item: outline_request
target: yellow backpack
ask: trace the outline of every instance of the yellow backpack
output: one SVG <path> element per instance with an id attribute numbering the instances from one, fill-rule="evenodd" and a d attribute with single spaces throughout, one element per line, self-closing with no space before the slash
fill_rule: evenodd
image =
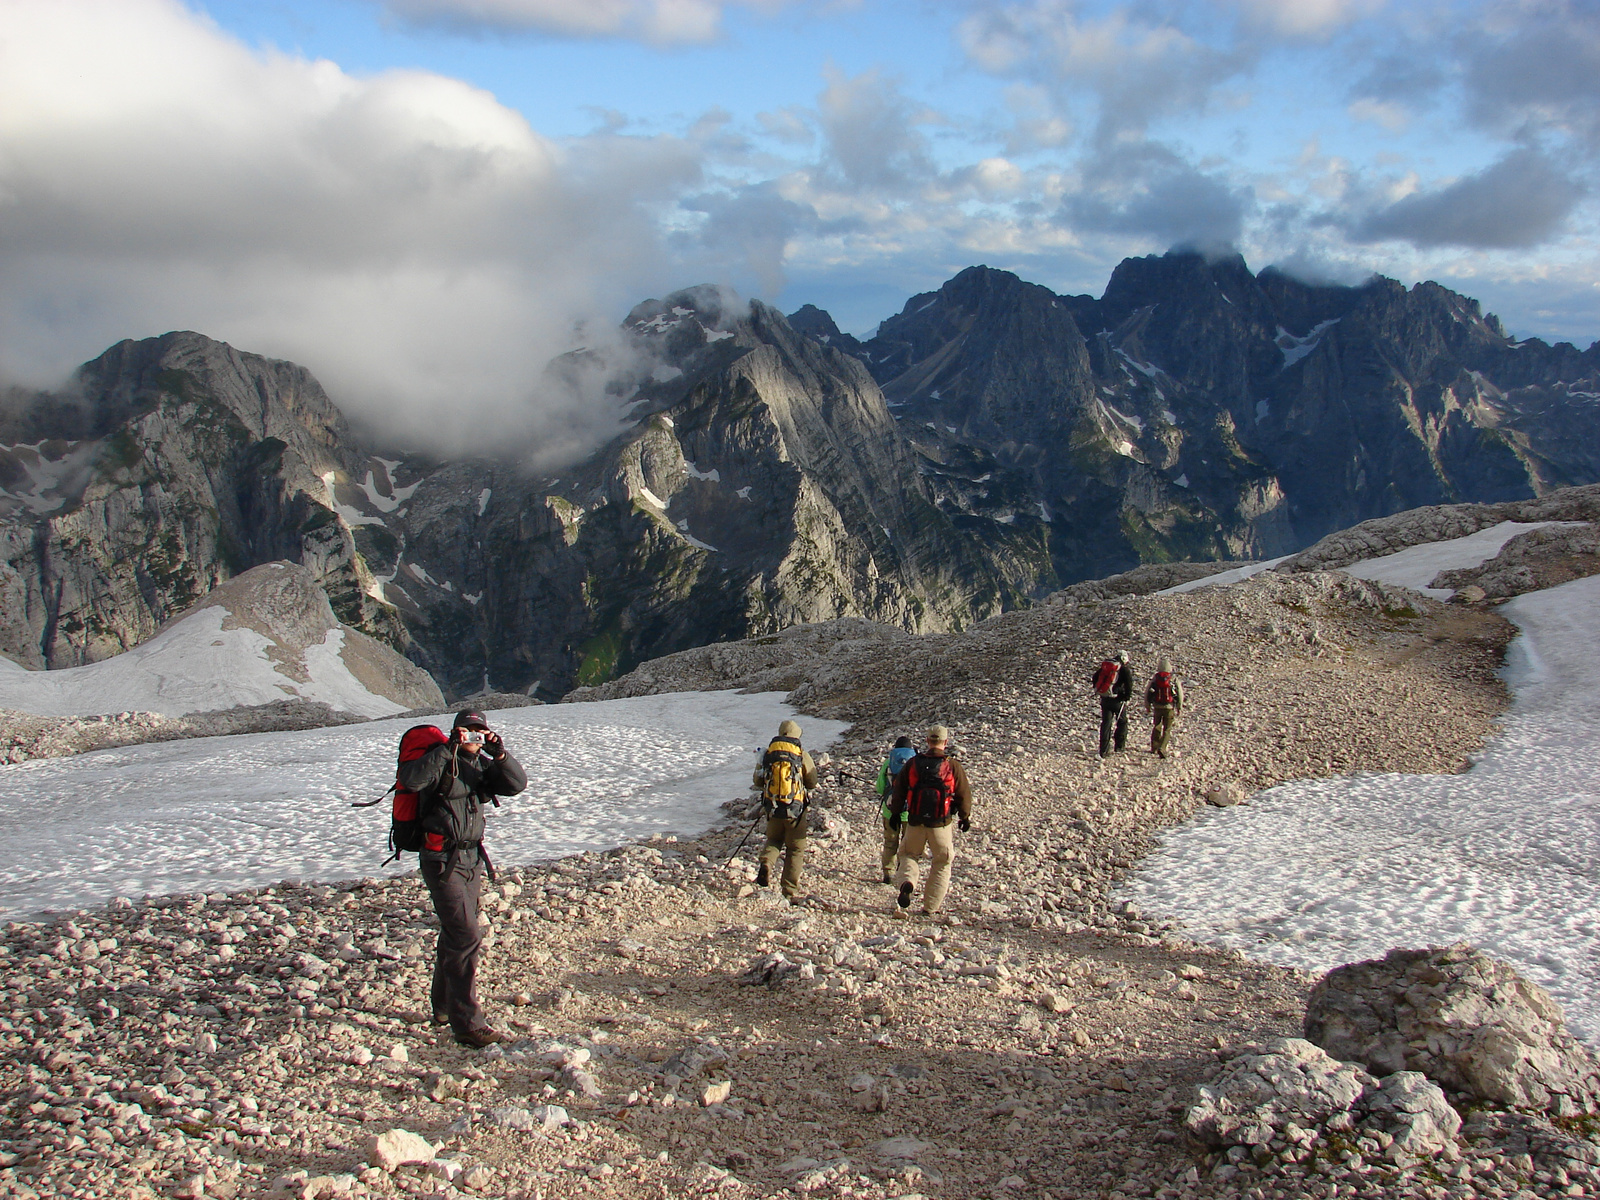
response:
<path id="1" fill-rule="evenodd" d="M 764 794 L 767 800 L 774 805 L 796 805 L 804 800 L 805 794 L 803 779 L 803 751 L 799 742 L 783 737 L 777 737 L 770 742 L 763 758 L 766 779 Z"/>

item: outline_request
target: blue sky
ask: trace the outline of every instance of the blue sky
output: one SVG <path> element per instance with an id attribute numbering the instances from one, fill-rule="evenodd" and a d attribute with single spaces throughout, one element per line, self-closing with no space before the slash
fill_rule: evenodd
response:
<path id="1" fill-rule="evenodd" d="M 1591 0 L 1410 3 L 1364 0 L 1016 0 L 1010 3 L 738 0 L 0 0 L 0 377 L 46 383 L 117 339 L 185 327 L 309 364 L 347 408 L 414 424 L 463 399 L 511 420 L 527 406 L 550 355 L 599 338 L 640 298 L 707 280 L 792 308 L 813 301 L 859 333 L 972 262 L 1005 268 L 1061 291 L 1099 293 L 1119 260 L 1181 244 L 1239 248 L 1254 269 L 1275 263 L 1317 279 L 1432 278 L 1479 298 L 1517 334 L 1588 343 L 1600 335 L 1600 238 L 1595 190 L 1600 133 L 1600 8 Z"/>

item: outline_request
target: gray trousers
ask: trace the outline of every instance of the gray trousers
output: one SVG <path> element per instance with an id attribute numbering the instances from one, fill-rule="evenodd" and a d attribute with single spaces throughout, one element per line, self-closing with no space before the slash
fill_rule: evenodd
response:
<path id="1" fill-rule="evenodd" d="M 476 970 L 483 937 L 478 918 L 480 893 L 484 871 L 482 860 L 475 851 L 460 853 L 452 870 L 449 861 L 424 858 L 420 868 L 440 924 L 431 992 L 432 1011 L 447 1018 L 455 1032 L 463 1032 L 486 1024 L 476 994 Z"/>

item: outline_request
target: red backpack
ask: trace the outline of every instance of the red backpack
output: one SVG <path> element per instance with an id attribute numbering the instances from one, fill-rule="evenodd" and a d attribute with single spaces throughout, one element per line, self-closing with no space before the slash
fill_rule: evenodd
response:
<path id="1" fill-rule="evenodd" d="M 1109 696 L 1112 692 L 1121 665 L 1113 660 L 1105 660 L 1099 667 L 1094 678 L 1095 691 L 1101 696 Z"/>
<path id="2" fill-rule="evenodd" d="M 1163 705 L 1174 705 L 1176 701 L 1176 690 L 1172 674 L 1168 672 L 1157 672 L 1152 679 L 1151 687 L 1152 703 Z"/>
<path id="3" fill-rule="evenodd" d="M 911 823 L 922 825 L 941 825 L 950 818 L 956 802 L 954 773 L 948 757 L 918 754 L 907 763 L 906 808 Z"/>
<path id="4" fill-rule="evenodd" d="M 384 795 L 373 801 L 351 805 L 358 808 L 375 806 L 388 796 L 393 795 L 390 832 L 388 842 L 391 855 L 385 862 L 397 860 L 402 853 L 420 851 L 424 845 L 424 832 L 421 827 L 422 803 L 418 793 L 399 787 L 398 779 Z M 407 730 L 400 738 L 398 765 L 418 760 L 436 746 L 449 742 L 448 736 L 435 725 L 419 725 Z"/>

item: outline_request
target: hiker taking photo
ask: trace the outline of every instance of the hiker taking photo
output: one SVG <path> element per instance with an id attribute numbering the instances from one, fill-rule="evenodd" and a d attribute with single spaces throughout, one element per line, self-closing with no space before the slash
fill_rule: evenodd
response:
<path id="1" fill-rule="evenodd" d="M 961 764 L 948 755 L 949 731 L 944 725 L 933 725 L 927 732 L 927 747 L 913 756 L 892 782 L 890 812 L 897 819 L 905 813 L 906 826 L 900 840 L 897 859 L 898 909 L 908 909 L 918 876 L 920 860 L 926 850 L 932 862 L 923 894 L 923 912 L 931 916 L 938 911 L 947 892 L 954 853 L 953 822 L 964 832 L 970 828 L 971 806 L 970 784 Z"/>
<path id="2" fill-rule="evenodd" d="M 486 871 L 493 879 L 493 867 L 483 846 L 486 806 L 526 789 L 527 774 L 480 712 L 468 710 L 457 714 L 449 736 L 429 725 L 410 732 L 431 731 L 433 744 L 408 760 L 404 744 L 397 774 L 397 789 L 415 794 L 421 871 L 440 925 L 431 993 L 432 1020 L 435 1025 L 449 1024 L 458 1043 L 479 1048 L 506 1039 L 486 1022 L 476 994 L 476 972 L 483 937 L 478 920 L 480 891 Z"/>
<path id="3" fill-rule="evenodd" d="M 807 793 L 818 786 L 817 768 L 801 744 L 801 727 L 793 720 L 785 720 L 780 724 L 777 736 L 770 743 L 753 775 L 753 784 L 762 790 L 763 808 L 767 815 L 766 840 L 762 850 L 756 882 L 758 887 L 767 887 L 781 854 L 783 858 L 781 890 L 784 897 L 796 903 L 801 899 L 800 881 L 807 844 Z"/>
<path id="4" fill-rule="evenodd" d="M 1134 690 L 1133 674 L 1125 651 L 1117 651 L 1113 656 L 1102 662 L 1094 674 L 1093 684 L 1100 701 L 1101 713 L 1098 754 L 1101 759 L 1109 757 L 1113 746 L 1118 753 L 1125 749 L 1127 737 L 1127 720 L 1126 709 Z"/>
<path id="5" fill-rule="evenodd" d="M 881 884 L 891 885 L 899 849 L 899 845 L 906 814 L 892 815 L 890 809 L 890 793 L 894 779 L 916 753 L 911 738 L 902 735 L 896 741 L 881 766 L 876 782 L 876 792 L 882 801 L 881 814 L 883 829 L 883 843 L 880 858 Z"/>
<path id="6" fill-rule="evenodd" d="M 1152 719 L 1151 751 L 1164 759 L 1169 757 L 1169 745 L 1173 727 L 1181 714 L 1184 702 L 1182 685 L 1174 673 L 1172 659 L 1164 656 L 1159 659 L 1156 672 L 1148 685 L 1145 696 L 1146 708 Z"/>

